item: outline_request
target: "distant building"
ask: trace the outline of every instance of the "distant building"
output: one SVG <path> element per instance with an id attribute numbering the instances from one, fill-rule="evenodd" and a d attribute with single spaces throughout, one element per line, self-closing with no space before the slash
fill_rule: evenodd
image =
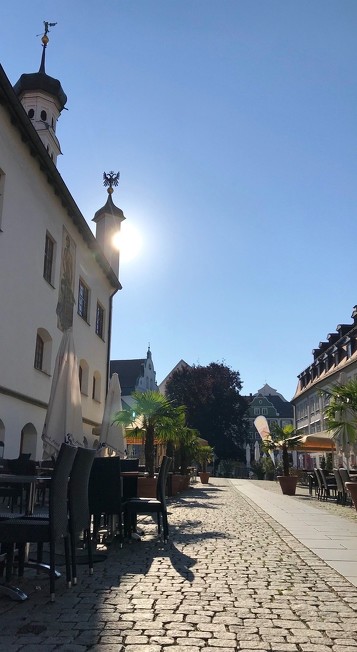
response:
<path id="1" fill-rule="evenodd" d="M 56 167 L 57 156 L 61 153 L 57 132 L 57 122 L 67 100 L 60 82 L 45 73 L 45 50 L 48 40 L 45 32 L 39 72 L 22 75 L 14 88 L 0 66 L 0 278 L 1 324 L 0 352 L 1 366 L 0 393 L 0 441 L 4 443 L 4 457 L 16 457 L 21 453 L 31 453 L 32 459 L 42 459 L 42 433 L 50 391 L 55 360 L 64 329 L 72 328 L 79 365 L 83 421 L 83 433 L 90 444 L 92 440 L 92 429 L 101 423 L 109 373 L 112 302 L 115 294 L 121 287 L 118 279 L 119 255 L 112 245 L 108 234 L 120 229 L 123 213 L 115 208 L 110 195 L 106 204 L 96 217 L 98 239 L 92 232 Z M 79 159 L 78 165 L 86 164 Z"/>
<path id="2" fill-rule="evenodd" d="M 191 367 L 185 361 L 181 359 L 169 373 L 159 385 L 159 390 L 164 396 L 166 393 L 166 386 L 169 380 L 171 380 L 172 376 L 175 372 L 184 368 L 186 368 Z"/>
<path id="3" fill-rule="evenodd" d="M 156 376 L 150 348 L 148 349 L 146 358 L 139 359 L 119 360 L 111 360 L 110 365 L 110 377 L 116 372 L 118 374 L 122 395 L 122 403 L 124 409 L 134 408 L 135 402 L 131 395 L 135 391 L 144 392 L 148 390 L 154 391 L 158 391 L 158 387 L 156 381 Z M 133 432 L 127 431 L 127 451 L 128 457 L 138 457 L 144 464 L 144 451 L 142 437 L 135 436 L 135 427 Z"/>
<path id="4" fill-rule="evenodd" d="M 264 416 L 267 420 L 270 428 L 275 423 L 281 427 L 294 424 L 294 410 L 293 405 L 274 389 L 266 384 L 255 393 L 244 397 L 248 403 L 249 406 L 247 414 L 247 418 L 249 423 L 248 433 L 248 439 L 246 443 L 250 445 L 252 457 L 254 454 L 255 441 L 261 446 L 261 439 L 259 434 L 254 425 L 254 421 L 257 416 Z"/>
<path id="5" fill-rule="evenodd" d="M 149 347 L 146 358 L 139 359 L 119 360 L 110 360 L 110 376 L 117 372 L 119 378 L 122 394 L 122 400 L 126 401 L 134 391 L 146 392 L 147 390 L 158 391 L 158 386 L 156 382 L 156 375 L 151 352 Z"/>

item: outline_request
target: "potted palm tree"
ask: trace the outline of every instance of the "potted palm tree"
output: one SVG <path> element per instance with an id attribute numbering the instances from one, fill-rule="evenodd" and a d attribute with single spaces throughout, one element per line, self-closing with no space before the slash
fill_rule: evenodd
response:
<path id="1" fill-rule="evenodd" d="M 327 424 L 327 430 L 334 433 L 334 437 L 339 443 L 341 448 L 346 450 L 350 445 L 355 443 L 356 439 L 357 423 L 357 379 L 351 379 L 344 383 L 336 383 L 328 390 L 323 390 L 323 394 L 329 401 L 324 410 L 324 414 Z M 354 505 L 357 511 L 357 482 L 345 482 L 345 487 L 350 493 Z"/>
<path id="2" fill-rule="evenodd" d="M 282 457 L 283 475 L 277 476 L 283 494 L 290 495 L 295 495 L 298 476 L 290 474 L 289 450 L 296 447 L 301 437 L 296 432 L 291 424 L 282 427 L 276 423 L 272 425 L 269 437 L 264 440 L 263 447 L 266 451 L 270 452 L 278 450 L 282 452 Z"/>
<path id="3" fill-rule="evenodd" d="M 145 461 L 145 467 L 149 478 L 154 478 L 155 464 L 155 441 L 174 428 L 180 416 L 182 409 L 173 406 L 172 402 L 167 399 L 164 395 L 156 391 L 149 390 L 144 392 L 135 391 L 132 396 L 135 402 L 133 407 L 129 409 L 124 409 L 116 413 L 113 422 L 124 425 L 125 427 L 136 426 L 136 430 L 138 434 L 142 434 L 144 439 Z M 155 489 L 149 489 L 150 493 Z"/>
<path id="4" fill-rule="evenodd" d="M 186 425 L 186 417 L 184 405 L 177 410 L 177 417 L 172 425 L 172 428 L 168 429 L 159 434 L 159 440 L 166 445 L 166 454 L 173 458 L 173 472 L 171 475 L 171 482 L 168 483 L 173 496 L 180 491 L 188 488 L 190 479 L 188 468 L 195 456 L 199 443 L 199 434 L 197 430 L 190 428 Z"/>
<path id="5" fill-rule="evenodd" d="M 202 484 L 208 484 L 210 475 L 207 469 L 207 464 L 212 461 L 214 453 L 214 448 L 208 445 L 198 446 L 195 457 L 197 461 L 201 466 L 201 471 L 198 473 Z"/>

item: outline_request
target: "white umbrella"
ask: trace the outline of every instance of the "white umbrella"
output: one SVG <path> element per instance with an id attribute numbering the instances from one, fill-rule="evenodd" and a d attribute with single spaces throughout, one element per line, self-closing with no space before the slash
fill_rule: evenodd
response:
<path id="1" fill-rule="evenodd" d="M 110 379 L 101 428 L 99 449 L 107 447 L 113 450 L 121 457 L 125 457 L 127 445 L 126 442 L 124 426 L 117 424 L 113 424 L 113 420 L 116 413 L 122 410 L 121 389 L 118 374 L 114 373 Z"/>
<path id="2" fill-rule="evenodd" d="M 79 380 L 79 369 L 78 362 L 75 352 L 72 328 L 64 331 L 55 362 L 50 395 L 42 437 L 44 444 L 43 458 L 48 459 L 52 456 L 56 456 L 62 443 L 66 441 L 76 445 L 83 446 L 83 426 L 81 402 L 81 394 Z"/>
<path id="3" fill-rule="evenodd" d="M 246 447 L 246 465 L 249 469 L 251 462 L 251 453 L 250 444 L 247 444 Z"/>
<path id="4" fill-rule="evenodd" d="M 254 458 L 255 462 L 259 462 L 260 458 L 260 449 L 258 441 L 255 442 L 254 451 Z"/>

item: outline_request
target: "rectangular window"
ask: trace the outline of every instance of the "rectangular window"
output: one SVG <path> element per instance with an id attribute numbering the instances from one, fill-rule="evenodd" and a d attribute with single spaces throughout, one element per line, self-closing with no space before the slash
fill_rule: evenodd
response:
<path id="1" fill-rule="evenodd" d="M 88 322 L 89 304 L 89 290 L 81 278 L 79 281 L 78 308 L 78 313 L 84 320 Z"/>
<path id="2" fill-rule="evenodd" d="M 99 302 L 97 302 L 96 315 L 96 322 L 95 331 L 98 336 L 102 339 L 104 339 L 104 309 Z"/>
<path id="3" fill-rule="evenodd" d="M 35 355 L 34 363 L 34 367 L 39 370 L 42 370 L 43 365 L 44 343 L 41 337 L 37 334 L 36 342 Z"/>
<path id="4" fill-rule="evenodd" d="M 46 233 L 45 247 L 44 260 L 44 264 L 43 275 L 46 281 L 51 284 L 52 282 L 53 269 L 54 257 L 54 242 L 52 238 Z"/>
<path id="5" fill-rule="evenodd" d="M 268 415 L 268 408 L 264 408 L 263 406 L 262 411 L 262 415 L 268 416 L 266 415 Z"/>
<path id="6" fill-rule="evenodd" d="M 260 415 L 260 408 L 254 407 L 254 415 Z"/>

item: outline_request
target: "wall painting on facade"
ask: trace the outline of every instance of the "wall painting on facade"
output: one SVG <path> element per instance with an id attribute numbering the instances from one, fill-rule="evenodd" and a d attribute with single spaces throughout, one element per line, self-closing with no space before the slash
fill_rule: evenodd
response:
<path id="1" fill-rule="evenodd" d="M 63 227 L 63 236 L 61 260 L 61 266 L 60 283 L 58 301 L 56 311 L 58 317 L 57 326 L 63 331 L 73 326 L 73 308 L 75 303 L 74 292 L 75 261 L 76 251 L 76 246 L 74 241 L 69 234 L 67 230 Z"/>

